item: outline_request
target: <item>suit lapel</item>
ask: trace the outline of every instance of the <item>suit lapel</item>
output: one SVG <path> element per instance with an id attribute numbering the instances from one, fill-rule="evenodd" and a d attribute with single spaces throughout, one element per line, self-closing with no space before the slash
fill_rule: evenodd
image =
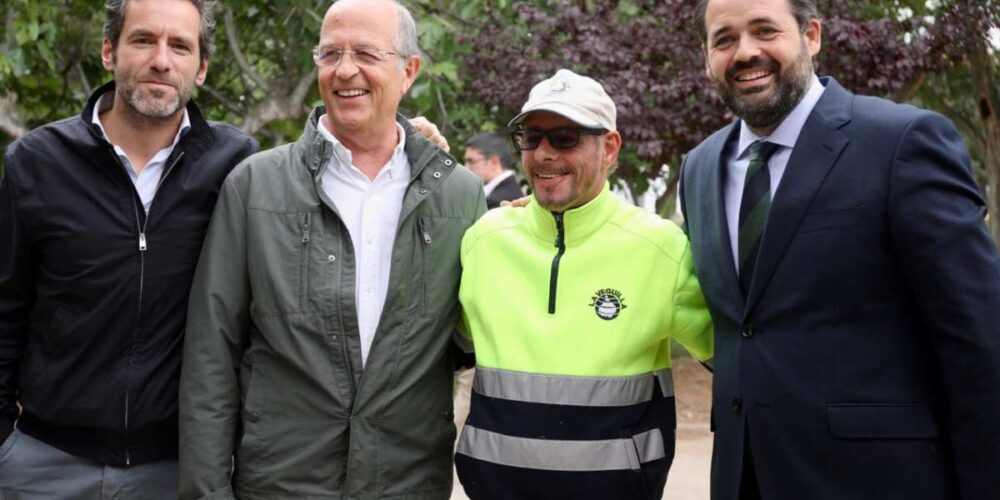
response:
<path id="1" fill-rule="evenodd" d="M 784 255 L 788 245 L 810 204 L 831 169 L 849 141 L 838 129 L 849 121 L 852 96 L 832 79 L 825 79 L 826 89 L 804 125 L 793 150 L 778 188 L 773 197 L 753 280 L 747 299 L 744 318 L 748 316 L 759 299 Z"/>
<path id="2" fill-rule="evenodd" d="M 699 220 L 700 243 L 696 249 L 706 256 L 700 260 L 705 264 L 699 270 L 699 279 L 708 294 L 709 287 L 714 291 L 712 295 L 718 298 L 716 305 L 727 308 L 727 314 L 736 319 L 743 308 L 743 300 L 731 250 L 725 207 L 724 185 L 725 181 L 725 166 L 727 147 L 734 139 L 739 129 L 737 121 L 712 136 L 700 164 L 695 166 L 700 172 L 700 192 L 704 194 L 698 198 L 697 214 L 690 214 Z"/>

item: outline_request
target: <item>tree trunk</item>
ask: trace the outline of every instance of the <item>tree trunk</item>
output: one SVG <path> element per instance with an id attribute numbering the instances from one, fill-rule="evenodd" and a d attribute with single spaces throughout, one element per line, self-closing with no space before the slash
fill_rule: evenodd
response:
<path id="1" fill-rule="evenodd" d="M 680 174 L 680 159 L 675 157 L 674 161 L 667 162 L 669 173 L 666 182 L 666 188 L 663 194 L 657 199 L 656 204 L 657 212 L 661 217 L 674 219 L 678 218 L 677 194 L 679 186 Z"/>
<path id="2" fill-rule="evenodd" d="M 996 243 L 1000 244 L 1000 123 L 994 114 L 989 119 L 984 121 L 987 140 L 981 159 L 985 173 L 985 184 L 983 188 L 987 204 L 988 216 L 988 225 Z"/>
<path id="3" fill-rule="evenodd" d="M 1000 245 L 1000 124 L 997 114 L 1000 109 L 1000 88 L 997 84 L 994 73 L 995 61 L 986 47 L 981 46 L 971 56 L 973 74 L 979 100 L 979 117 L 983 125 L 984 144 L 981 150 L 981 159 L 985 173 L 985 184 L 982 188 L 987 202 L 988 224 L 996 244 Z"/>
<path id="4" fill-rule="evenodd" d="M 28 128 L 19 115 L 16 105 L 17 95 L 12 93 L 5 96 L 0 96 L 0 131 L 16 139 L 22 136 L 28 132 Z"/>

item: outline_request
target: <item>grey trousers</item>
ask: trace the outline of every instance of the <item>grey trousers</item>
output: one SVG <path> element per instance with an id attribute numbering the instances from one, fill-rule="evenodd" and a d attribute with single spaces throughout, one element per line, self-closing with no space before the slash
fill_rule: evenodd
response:
<path id="1" fill-rule="evenodd" d="M 163 461 L 124 468 L 107 466 L 74 456 L 15 430 L 0 447 L 0 500 L 176 500 L 178 496 L 178 467 L 176 461 Z"/>

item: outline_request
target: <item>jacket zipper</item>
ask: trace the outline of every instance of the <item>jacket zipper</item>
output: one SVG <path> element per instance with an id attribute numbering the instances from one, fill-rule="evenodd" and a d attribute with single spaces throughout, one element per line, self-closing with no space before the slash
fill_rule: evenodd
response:
<path id="1" fill-rule="evenodd" d="M 431 234 L 427 228 L 427 225 L 424 217 L 420 217 L 417 222 L 420 233 L 423 240 L 426 245 L 430 245 L 432 242 Z"/>
<path id="2" fill-rule="evenodd" d="M 301 241 L 302 247 L 300 257 L 300 299 L 299 304 L 300 310 L 304 310 L 307 299 L 308 290 L 309 288 L 308 283 L 309 273 L 308 275 L 309 252 L 311 222 L 310 220 L 311 216 L 310 212 L 303 213 L 302 228 L 302 236 Z"/>
<path id="3" fill-rule="evenodd" d="M 556 309 L 556 295 L 558 279 L 559 264 L 561 258 L 565 252 L 565 241 L 563 213 L 553 213 L 555 220 L 557 233 L 555 243 L 555 247 L 557 248 L 557 252 L 552 262 L 550 277 L 549 293 L 548 314 L 554 314 Z"/>
<path id="4" fill-rule="evenodd" d="M 145 219 L 140 219 L 138 211 L 138 204 L 136 200 L 138 195 L 133 186 L 132 202 L 138 239 L 138 245 L 140 262 L 139 279 L 139 286 L 136 313 L 136 323 L 129 355 L 127 367 L 130 372 L 134 362 L 135 352 L 137 348 L 139 332 L 139 319 L 141 315 L 143 299 L 144 281 L 145 253 L 148 247 L 146 233 L 149 217 L 147 212 Z M 128 378 L 126 374 L 124 421 L 124 432 L 126 437 L 125 450 L 125 467 L 131 466 L 131 455 L 127 440 L 129 428 L 130 387 L 127 382 Z M 154 198 L 164 181 L 184 155 L 182 150 L 161 176 L 154 191 Z M 121 162 L 112 146 L 111 154 L 121 168 L 126 168 Z"/>

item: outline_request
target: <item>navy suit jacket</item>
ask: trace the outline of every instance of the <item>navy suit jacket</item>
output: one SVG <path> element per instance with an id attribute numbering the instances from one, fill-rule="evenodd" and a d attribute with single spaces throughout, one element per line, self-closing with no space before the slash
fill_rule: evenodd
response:
<path id="1" fill-rule="evenodd" d="M 738 138 L 738 121 L 717 132 L 689 153 L 682 168 L 682 203 L 696 269 L 714 321 L 716 341 L 712 418 L 715 436 L 711 483 L 713 500 L 737 499 L 745 443 L 749 444 L 764 499 L 997 499 L 1000 474 L 1000 257 L 984 223 L 985 207 L 973 178 L 966 147 L 951 123 L 938 114 L 877 98 L 852 95 L 832 79 L 824 78 L 825 91 L 805 124 L 772 202 L 753 283 L 745 299 L 741 292 L 729 244 L 723 195 L 727 150 Z"/>

